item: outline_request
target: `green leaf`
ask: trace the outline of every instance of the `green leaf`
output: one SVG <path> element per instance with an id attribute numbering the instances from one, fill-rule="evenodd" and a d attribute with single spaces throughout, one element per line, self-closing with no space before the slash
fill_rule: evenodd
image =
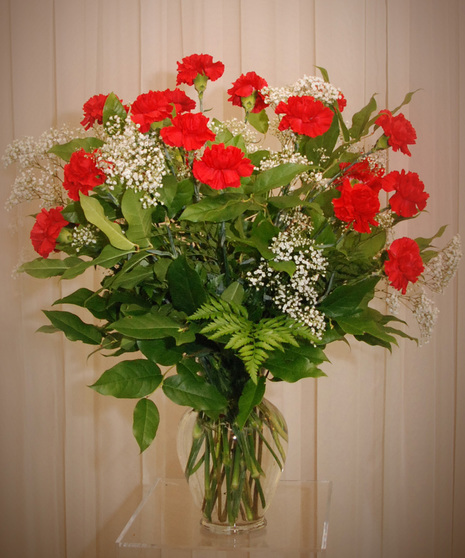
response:
<path id="1" fill-rule="evenodd" d="M 113 290 L 120 289 L 131 289 L 141 284 L 146 281 L 150 282 L 154 277 L 153 265 L 146 265 L 142 260 L 142 263 L 138 262 L 134 266 L 128 265 L 116 273 L 112 281 L 106 285 Z M 130 264 L 131 260 L 126 263 Z"/>
<path id="2" fill-rule="evenodd" d="M 265 110 L 263 110 L 258 113 L 254 113 L 252 112 L 248 113 L 247 120 L 250 124 L 252 126 L 260 133 L 264 134 L 268 131 L 269 123 L 269 119 L 267 114 Z"/>
<path id="3" fill-rule="evenodd" d="M 408 104 L 411 100 L 414 94 L 420 90 L 421 89 L 417 89 L 417 90 L 410 92 L 409 92 L 405 95 L 404 99 L 401 104 L 392 110 L 391 112 L 393 115 L 397 112 L 404 106 Z"/>
<path id="4" fill-rule="evenodd" d="M 77 259 L 74 265 L 69 267 L 63 275 L 63 279 L 71 279 L 81 274 L 89 268 L 98 265 L 101 267 L 108 269 L 121 262 L 124 257 L 134 252 L 134 250 L 120 250 L 110 245 L 106 245 L 102 250 L 99 256 L 95 259 L 86 261 Z"/>
<path id="5" fill-rule="evenodd" d="M 72 313 L 64 311 L 44 311 L 44 313 L 53 325 L 64 333 L 67 338 L 72 341 L 81 341 L 88 344 L 99 345 L 102 338 L 102 334 L 100 330 L 93 325 L 83 322 L 79 317 Z"/>
<path id="6" fill-rule="evenodd" d="M 357 316 L 350 316 L 342 317 L 337 319 L 338 325 L 348 334 L 357 336 L 367 334 L 373 338 L 382 341 L 382 346 L 386 346 L 386 344 L 396 343 L 395 337 L 388 332 L 385 327 L 375 321 L 371 320 L 369 316 L 365 313 Z"/>
<path id="7" fill-rule="evenodd" d="M 224 193 L 214 196 L 203 198 L 200 202 L 186 207 L 179 218 L 181 220 L 186 220 L 194 222 L 217 222 L 228 221 L 237 218 L 248 210 L 256 207 L 250 199 L 244 199 L 241 195 Z"/>
<path id="8" fill-rule="evenodd" d="M 150 243 L 148 239 L 150 238 L 152 225 L 151 215 L 152 209 L 148 208 L 143 208 L 141 200 L 141 194 L 136 193 L 132 188 L 127 188 L 122 198 L 121 205 L 121 209 L 128 225 L 126 236 L 129 240 L 142 247 L 147 247 Z"/>
<path id="9" fill-rule="evenodd" d="M 374 95 L 373 95 L 367 105 L 359 111 L 353 115 L 352 120 L 352 125 L 349 131 L 352 138 L 357 139 L 366 134 L 371 115 L 377 108 L 377 104 Z"/>
<path id="10" fill-rule="evenodd" d="M 144 397 L 152 393 L 161 384 L 163 377 L 158 366 L 154 363 L 144 359 L 130 360 L 120 362 L 103 373 L 97 381 L 90 387 L 102 395 L 109 395 L 119 398 L 137 398 Z"/>
<path id="11" fill-rule="evenodd" d="M 310 165 L 307 165 L 295 163 L 285 163 L 267 170 L 257 175 L 254 183 L 247 187 L 246 191 L 253 194 L 264 193 L 277 188 L 288 185 L 298 175 L 310 169 Z"/>
<path id="12" fill-rule="evenodd" d="M 153 441 L 156 435 L 160 420 L 160 417 L 158 409 L 154 402 L 146 398 L 144 398 L 139 400 L 135 407 L 133 415 L 133 434 L 139 446 L 141 453 L 147 449 Z"/>
<path id="13" fill-rule="evenodd" d="M 243 286 L 237 281 L 235 281 L 226 288 L 221 295 L 221 298 L 227 302 L 232 303 L 239 305 L 242 303 L 244 296 L 245 292 Z"/>
<path id="14" fill-rule="evenodd" d="M 227 405 L 227 399 L 211 384 L 207 384 L 199 375 L 197 378 L 190 374 L 176 375 L 166 378 L 163 383 L 163 390 L 166 396 L 176 404 L 191 407 L 199 411 L 221 411 L 225 409 Z"/>
<path id="15" fill-rule="evenodd" d="M 92 152 L 96 149 L 102 146 L 104 142 L 97 138 L 89 137 L 87 138 L 78 138 L 74 139 L 67 143 L 63 144 L 59 144 L 52 147 L 49 151 L 49 153 L 53 153 L 65 161 L 69 162 L 72 154 L 76 151 L 83 149 L 88 153 Z"/>
<path id="16" fill-rule="evenodd" d="M 268 263 L 271 268 L 279 272 L 284 272 L 290 276 L 291 277 L 292 277 L 296 270 L 296 266 L 295 262 L 291 261 L 276 261 L 270 260 Z"/>
<path id="17" fill-rule="evenodd" d="M 264 376 L 260 376 L 255 384 L 252 379 L 248 380 L 244 387 L 238 402 L 238 406 L 239 410 L 236 421 L 240 429 L 242 429 L 250 414 L 253 408 L 261 402 L 265 393 L 265 388 L 266 380 Z"/>
<path id="18" fill-rule="evenodd" d="M 86 288 L 80 288 L 69 295 L 59 299 L 54 302 L 53 305 L 62 304 L 69 304 L 76 305 L 80 307 L 85 307 L 85 304 L 88 299 L 93 296 L 99 296 L 91 290 Z"/>
<path id="19" fill-rule="evenodd" d="M 310 358 L 307 358 L 304 354 L 300 353 L 297 348 L 292 347 L 287 349 L 283 352 L 274 352 L 267 360 L 264 365 L 273 376 L 273 378 L 285 381 L 290 383 L 294 383 L 304 378 L 312 377 L 316 378 L 326 376 L 318 367 L 316 363 Z"/>
<path id="20" fill-rule="evenodd" d="M 362 301 L 368 296 L 373 297 L 375 288 L 380 279 L 379 277 L 370 277 L 349 285 L 343 285 L 334 289 L 328 297 L 319 305 L 319 309 L 327 316 L 331 318 L 336 318 L 350 316 L 360 312 Z"/>
<path id="21" fill-rule="evenodd" d="M 103 232 L 114 247 L 121 250 L 130 250 L 135 247 L 135 244 L 128 239 L 123 233 L 119 225 L 111 221 L 105 216 L 103 207 L 95 197 L 86 196 L 80 193 L 80 202 L 86 218 L 90 222 Z"/>
<path id="22" fill-rule="evenodd" d="M 189 315 L 191 314 L 206 301 L 206 294 L 200 278 L 198 274 L 189 264 L 187 259 L 183 256 L 179 256 L 173 260 L 167 272 L 166 276 L 173 305 L 176 309 L 185 312 Z"/>
<path id="23" fill-rule="evenodd" d="M 322 67 L 318 66 L 315 67 L 319 70 L 320 70 L 320 74 L 321 73 L 323 78 L 326 83 L 330 83 L 329 75 L 326 69 Z"/>
<path id="24" fill-rule="evenodd" d="M 188 343 L 195 340 L 195 329 L 191 326 L 188 330 L 184 330 L 184 324 L 166 315 L 156 312 L 152 312 L 142 315 L 127 316 L 117 321 L 112 324 L 113 328 L 128 337 L 139 339 L 160 339 L 166 337 L 173 337 L 178 345 L 184 343 Z"/>
<path id="25" fill-rule="evenodd" d="M 445 226 L 440 227 L 436 234 L 432 237 L 428 238 L 419 237 L 415 239 L 420 249 L 420 251 L 422 251 L 430 247 L 433 240 L 442 236 L 445 231 L 447 227 L 447 225 L 443 225 Z"/>
<path id="26" fill-rule="evenodd" d="M 118 117 L 123 124 L 127 117 L 127 113 L 125 108 L 114 93 L 110 93 L 107 98 L 104 106 L 103 111 L 102 117 L 103 125 L 108 129 L 114 121 L 114 116 Z"/>
<path id="27" fill-rule="evenodd" d="M 82 262 L 82 260 L 76 257 L 70 257 L 63 259 L 58 259 L 48 258 L 50 259 L 39 258 L 23 264 L 18 269 L 19 272 L 24 272 L 33 277 L 38 278 L 45 278 L 62 275 L 70 268 Z"/>
<path id="28" fill-rule="evenodd" d="M 183 350 L 175 346 L 174 342 L 170 342 L 172 338 L 164 338 L 162 339 L 148 340 L 146 339 L 137 341 L 137 345 L 141 352 L 145 356 L 150 360 L 162 366 L 171 366 L 176 364 L 183 358 Z"/>

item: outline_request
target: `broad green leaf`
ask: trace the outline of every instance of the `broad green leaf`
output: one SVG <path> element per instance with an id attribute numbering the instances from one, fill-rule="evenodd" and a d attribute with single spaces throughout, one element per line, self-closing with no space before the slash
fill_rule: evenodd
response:
<path id="1" fill-rule="evenodd" d="M 310 165 L 307 165 L 295 163 L 285 163 L 267 170 L 266 170 L 259 174 L 258 174 L 254 183 L 247 187 L 246 191 L 253 194 L 264 193 L 274 189 L 289 185 L 292 180 L 298 175 L 310 169 Z"/>
<path id="2" fill-rule="evenodd" d="M 99 256 L 92 260 L 88 260 L 86 261 L 78 259 L 74 265 L 69 267 L 63 275 L 63 279 L 71 279 L 81 274 L 90 267 L 99 266 L 108 269 L 121 262 L 124 257 L 135 251 L 133 250 L 120 250 L 110 245 L 106 245 L 102 250 Z"/>
<path id="3" fill-rule="evenodd" d="M 119 398 L 137 398 L 144 397 L 155 391 L 162 381 L 163 377 L 158 366 L 154 363 L 144 359 L 138 359 L 136 360 L 129 360 L 120 362 L 103 373 L 97 381 L 90 387 L 102 395 L 109 395 Z"/>
<path id="4" fill-rule="evenodd" d="M 219 222 L 232 220 L 238 217 L 248 210 L 256 207 L 250 199 L 245 199 L 239 195 L 226 193 L 215 196 L 203 198 L 200 202 L 187 206 L 179 218 L 181 220 L 186 220 L 194 222 Z"/>
<path id="5" fill-rule="evenodd" d="M 250 414 L 253 408 L 261 402 L 265 393 L 265 388 L 266 380 L 264 376 L 260 376 L 255 384 L 252 379 L 248 380 L 244 387 L 238 402 L 238 406 L 239 410 L 236 421 L 240 429 L 242 429 Z"/>
<path id="6" fill-rule="evenodd" d="M 347 334 L 358 335 L 368 334 L 374 338 L 390 344 L 393 343 L 397 343 L 395 337 L 389 333 L 385 327 L 375 321 L 371 320 L 365 313 L 360 315 L 341 317 L 337 319 L 339 325 Z"/>
<path id="7" fill-rule="evenodd" d="M 267 114 L 265 110 L 263 110 L 258 113 L 251 113 L 253 112 L 248 113 L 247 120 L 250 124 L 252 126 L 260 133 L 264 134 L 268 131 L 269 123 L 269 119 Z"/>
<path id="8" fill-rule="evenodd" d="M 121 250 L 130 250 L 135 247 L 135 244 L 128 239 L 123 233 L 121 227 L 117 224 L 109 220 L 105 215 L 103 207 L 95 197 L 86 196 L 81 193 L 80 196 L 80 202 L 86 218 L 90 222 L 103 232 L 114 247 Z"/>
<path id="9" fill-rule="evenodd" d="M 358 139 L 367 132 L 367 127 L 369 123 L 371 115 L 376 109 L 377 105 L 374 94 L 367 105 L 359 111 L 353 115 L 352 120 L 352 125 L 349 131 L 351 138 Z"/>
<path id="10" fill-rule="evenodd" d="M 136 265 L 128 268 L 128 270 L 124 269 L 121 270 L 116 273 L 113 280 L 106 285 L 113 290 L 118 289 L 131 289 L 145 282 L 151 282 L 154 278 L 154 271 L 152 265 L 143 265 L 139 263 Z"/>
<path id="11" fill-rule="evenodd" d="M 127 114 L 126 110 L 118 98 L 114 93 L 110 93 L 107 98 L 104 106 L 103 111 L 102 117 L 103 125 L 108 128 L 114 121 L 114 117 L 118 117 L 122 125 L 126 119 Z"/>
<path id="12" fill-rule="evenodd" d="M 370 277 L 349 285 L 343 285 L 334 289 L 328 297 L 320 304 L 319 309 L 327 316 L 331 318 L 336 318 L 350 316 L 360 312 L 361 308 L 360 306 L 363 300 L 368 296 L 373 296 L 376 285 L 379 281 L 380 277 Z"/>
<path id="13" fill-rule="evenodd" d="M 173 305 L 176 309 L 185 312 L 189 315 L 194 313 L 196 309 L 202 305 L 206 300 L 206 294 L 200 278 L 198 274 L 189 264 L 187 259 L 183 256 L 179 256 L 173 260 L 167 272 L 166 276 Z"/>
<path id="14" fill-rule="evenodd" d="M 133 415 L 133 434 L 139 446 L 141 453 L 147 449 L 153 441 L 156 435 L 159 424 L 160 418 L 158 409 L 154 402 L 146 398 L 144 398 L 139 400 L 135 407 Z"/>
<path id="15" fill-rule="evenodd" d="M 76 305 L 80 307 L 85 307 L 85 303 L 90 297 L 97 296 L 92 290 L 85 288 L 80 288 L 69 295 L 59 299 L 54 302 L 53 305 L 62 304 L 69 304 Z"/>
<path id="16" fill-rule="evenodd" d="M 384 229 L 379 228 L 370 233 L 365 233 L 359 234 L 353 233 L 346 236 L 346 242 L 342 245 L 341 250 L 345 253 L 351 261 L 359 261 L 360 259 L 371 260 L 375 257 L 378 252 L 384 248 L 386 241 L 386 233 Z"/>
<path id="17" fill-rule="evenodd" d="M 221 298 L 227 302 L 234 303 L 238 305 L 242 303 L 244 296 L 245 291 L 242 285 L 237 281 L 235 281 L 226 288 L 221 295 Z"/>
<path id="18" fill-rule="evenodd" d="M 191 203 L 194 195 L 194 186 L 192 180 L 188 179 L 178 182 L 175 177 L 171 175 L 168 175 L 163 178 L 163 187 L 159 190 L 160 194 L 160 202 L 168 209 L 168 215 L 172 218 L 183 208 Z"/>
<path id="19" fill-rule="evenodd" d="M 102 146 L 104 142 L 100 139 L 91 137 L 85 138 L 76 138 L 65 144 L 59 144 L 52 147 L 49 152 L 56 155 L 65 161 L 69 162 L 72 154 L 76 151 L 83 149 L 88 153 L 92 152 L 96 149 Z"/>
<path id="20" fill-rule="evenodd" d="M 184 325 L 170 317 L 157 312 L 151 312 L 143 315 L 129 316 L 120 319 L 112 324 L 113 328 L 128 337 L 139 339 L 160 339 L 166 337 L 172 337 L 176 340 L 176 344 L 189 343 L 195 341 L 195 328 L 193 324 L 188 329 L 184 330 Z"/>
<path id="21" fill-rule="evenodd" d="M 308 202 L 303 201 L 298 195 L 285 195 L 283 196 L 276 196 L 268 198 L 268 203 L 274 207 L 279 209 L 283 209 L 295 207 L 300 207 L 307 206 Z"/>
<path id="22" fill-rule="evenodd" d="M 88 344 L 99 345 L 102 338 L 102 334 L 100 330 L 93 325 L 83 322 L 79 317 L 72 313 L 64 311 L 44 311 L 44 313 L 53 325 L 64 333 L 66 337 L 72 341 L 81 341 Z"/>
<path id="23" fill-rule="evenodd" d="M 163 390 L 166 396 L 178 405 L 188 406 L 200 411 L 221 411 L 225 409 L 227 405 L 227 400 L 213 385 L 205 382 L 201 378 L 197 379 L 192 375 L 177 375 L 166 378 L 163 383 Z"/>
<path id="24" fill-rule="evenodd" d="M 318 367 L 317 363 L 303 355 L 294 351 L 294 347 L 281 352 L 275 351 L 267 360 L 263 366 L 268 369 L 274 378 L 291 383 L 294 383 L 304 378 L 312 377 L 315 378 L 326 376 Z"/>
<path id="25" fill-rule="evenodd" d="M 146 247 L 150 244 L 149 239 L 151 235 L 152 223 L 151 216 L 152 208 L 143 208 L 141 200 L 141 195 L 137 193 L 131 188 L 127 188 L 122 198 L 121 204 L 121 208 L 123 215 L 127 221 L 128 227 L 126 235 L 129 240 L 142 247 Z"/>
<path id="26" fill-rule="evenodd" d="M 292 277 L 296 270 L 296 266 L 295 262 L 291 261 L 278 261 L 270 260 L 268 263 L 271 268 L 279 272 L 283 272 L 287 273 L 290 277 Z"/>
<path id="27" fill-rule="evenodd" d="M 183 358 L 183 350 L 175 345 L 170 338 L 165 338 L 161 339 L 156 339 L 150 340 L 146 339 L 137 341 L 137 345 L 141 352 L 145 356 L 150 360 L 162 366 L 171 366 L 176 364 Z"/>
<path id="28" fill-rule="evenodd" d="M 38 278 L 45 278 L 62 275 L 69 269 L 83 261 L 76 257 L 68 257 L 70 258 L 60 259 L 48 258 L 50 259 L 39 258 L 23 264 L 18 269 L 19 272 L 24 272 L 33 277 Z"/>

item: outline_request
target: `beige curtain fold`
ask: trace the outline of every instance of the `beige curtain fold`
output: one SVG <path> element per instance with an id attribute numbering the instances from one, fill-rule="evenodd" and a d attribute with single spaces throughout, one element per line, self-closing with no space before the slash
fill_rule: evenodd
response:
<path id="1" fill-rule="evenodd" d="M 450 223 L 445 238 L 465 230 L 464 213 L 465 45 L 464 41 L 465 3 L 459 0 L 211 0 L 0 0 L 0 152 L 15 138 L 40 135 L 45 129 L 67 122 L 78 127 L 83 103 L 93 94 L 114 91 L 128 103 L 141 92 L 175 86 L 177 60 L 195 52 L 207 52 L 227 66 L 223 79 L 208 85 L 206 103 L 220 119 L 242 116 L 227 100 L 226 89 L 242 73 L 254 70 L 273 85 L 284 85 L 324 67 L 347 98 L 346 119 L 375 93 L 379 108 L 399 106 L 407 92 L 419 89 L 410 105 L 402 109 L 419 134 L 411 159 L 395 153 L 389 158 L 389 168 L 417 171 L 429 192 L 428 214 L 404 227 L 405 235 L 432 236 L 442 223 Z M 334 488 L 327 558 L 459 558 L 465 554 L 465 352 L 464 269 L 446 292 L 435 298 L 440 309 L 435 335 L 427 346 L 402 341 L 391 355 L 380 348 L 331 346 L 326 378 L 270 388 L 269 397 L 282 409 L 289 422 L 291 441 L 285 479 L 333 479 Z M 114 541 L 141 498 L 142 487 L 161 475 L 180 477 L 173 434 L 183 410 L 155 395 L 163 419 L 154 445 L 141 457 L 131 431 L 133 402 L 100 397 L 87 387 L 111 364 L 100 356 L 88 357 L 88 347 L 68 342 L 62 336 L 34 333 L 46 320 L 40 310 L 49 308 L 52 301 L 82 286 L 94 287 L 99 279 L 90 271 L 78 284 L 11 276 L 19 261 L 35 257 L 28 240 L 34 208 L 21 207 L 2 213 L 0 376 L 1 554 L 9 558 L 98 558 L 116 556 Z M 14 178 L 13 169 L 0 169 L 2 209 Z"/>

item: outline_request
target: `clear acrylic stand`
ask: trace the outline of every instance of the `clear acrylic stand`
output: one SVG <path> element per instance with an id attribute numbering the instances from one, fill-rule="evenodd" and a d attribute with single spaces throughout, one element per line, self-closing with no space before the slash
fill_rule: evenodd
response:
<path id="1" fill-rule="evenodd" d="M 289 558 L 321 556 L 326 550 L 332 485 L 331 481 L 281 481 L 269 510 L 266 514 L 266 527 L 256 531 L 234 535 L 213 534 L 200 525 L 200 513 L 193 503 L 186 481 L 182 479 L 158 479 L 156 483 L 146 491 L 142 501 L 124 528 L 116 542 L 118 558 Z"/>

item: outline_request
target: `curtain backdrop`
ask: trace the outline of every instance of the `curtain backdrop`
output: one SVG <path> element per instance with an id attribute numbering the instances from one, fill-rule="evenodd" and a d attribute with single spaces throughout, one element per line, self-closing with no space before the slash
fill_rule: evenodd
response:
<path id="1" fill-rule="evenodd" d="M 428 214 L 404 229 L 407 235 L 432 236 L 442 223 L 449 223 L 448 237 L 465 230 L 464 174 L 465 86 L 465 2 L 456 0 L 173 0 L 0 0 L 1 81 L 0 90 L 0 152 L 15 138 L 40 135 L 46 129 L 67 122 L 77 126 L 82 117 L 81 105 L 92 95 L 114 91 L 128 103 L 141 92 L 175 86 L 176 61 L 192 53 L 208 53 L 227 66 L 223 78 L 207 87 L 206 102 L 219 118 L 242 115 L 227 102 L 226 89 L 242 73 L 254 70 L 272 85 L 286 85 L 322 66 L 348 99 L 347 118 L 375 93 L 379 108 L 398 106 L 408 91 L 418 90 L 411 105 L 402 109 L 419 134 L 410 159 L 400 154 L 389 158 L 390 169 L 406 168 L 419 173 L 429 193 Z M 327 558 L 458 558 L 465 555 L 465 323 L 465 266 L 445 294 L 437 298 L 440 313 L 434 339 L 422 348 L 404 341 L 390 354 L 379 348 L 331 346 L 326 378 L 273 388 L 269 396 L 287 415 L 291 434 L 290 456 L 285 475 L 290 479 L 331 479 L 334 483 Z M 46 322 L 42 312 L 53 300 L 82 286 L 92 287 L 98 281 L 90 272 L 77 285 L 52 280 L 42 281 L 11 273 L 20 262 L 34 257 L 28 239 L 35 207 L 18 207 L 6 212 L 3 208 L 14 179 L 14 169 L 1 169 L 1 348 L 0 397 L 1 553 L 8 558 L 107 558 L 115 555 L 114 541 L 141 498 L 142 486 L 160 476 L 181 476 L 172 435 L 182 410 L 156 396 L 163 418 L 155 444 L 140 456 L 131 431 L 133 402 L 101 397 L 87 387 L 109 364 L 101 357 L 88 357 L 89 348 L 63 340 L 62 334 L 46 335 L 34 331 Z"/>

